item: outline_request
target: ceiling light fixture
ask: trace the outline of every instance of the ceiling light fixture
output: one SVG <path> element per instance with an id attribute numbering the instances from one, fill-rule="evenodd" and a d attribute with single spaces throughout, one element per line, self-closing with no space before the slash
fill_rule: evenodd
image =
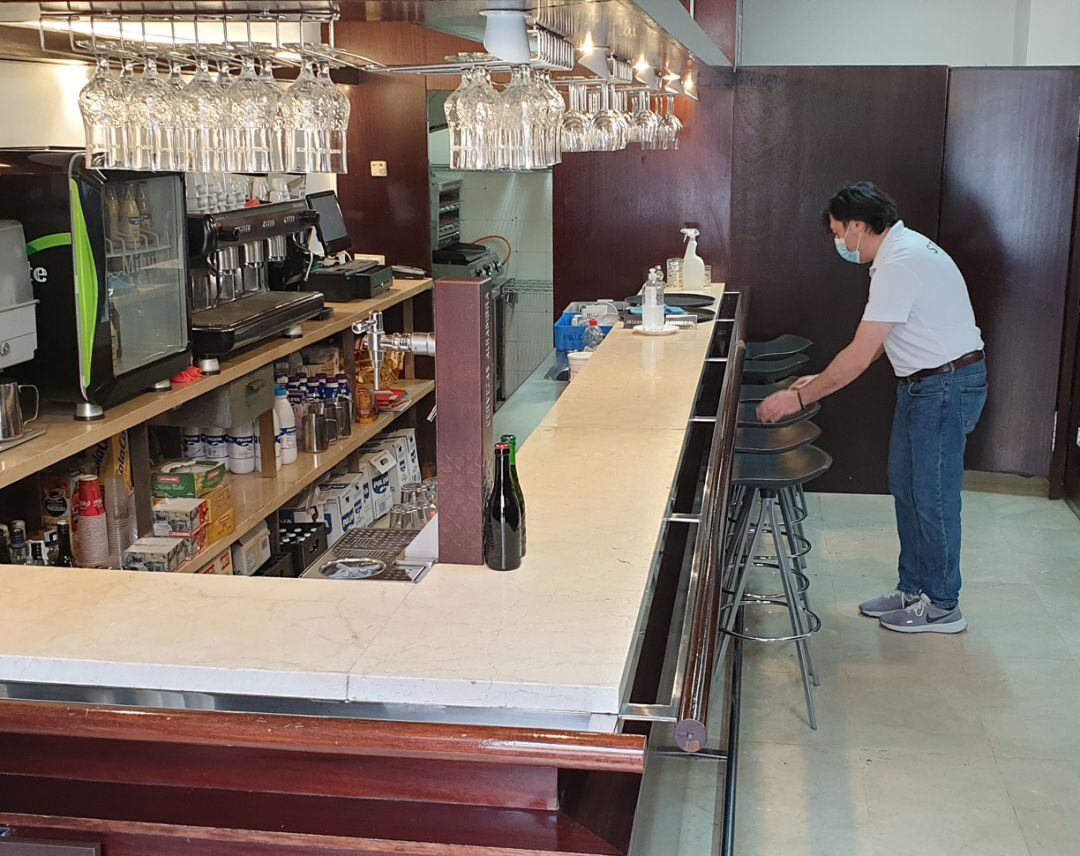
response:
<path id="1" fill-rule="evenodd" d="M 486 50 L 496 58 L 510 63 L 521 64 L 529 63 L 532 57 L 526 18 L 529 12 L 517 9 L 486 9 L 479 12 L 486 19 L 483 45 Z"/>

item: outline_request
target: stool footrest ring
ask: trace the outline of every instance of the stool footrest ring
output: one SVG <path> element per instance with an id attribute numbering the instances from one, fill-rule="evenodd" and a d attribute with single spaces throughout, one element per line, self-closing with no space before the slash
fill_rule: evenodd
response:
<path id="1" fill-rule="evenodd" d="M 804 607 L 798 607 L 808 622 L 808 628 L 804 633 L 772 637 L 756 636 L 721 626 L 718 632 L 745 641 L 764 643 L 778 643 L 803 641 L 819 631 L 822 625 L 820 619 L 816 613 Z M 788 607 L 786 600 L 744 600 L 738 604 L 730 603 L 720 608 L 719 615 L 723 616 L 735 606 L 743 608 L 754 606 L 771 605 Z"/>

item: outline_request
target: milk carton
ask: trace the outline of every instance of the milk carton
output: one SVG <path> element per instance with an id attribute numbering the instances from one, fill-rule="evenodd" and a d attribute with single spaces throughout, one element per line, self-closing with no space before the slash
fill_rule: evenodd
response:
<path id="1" fill-rule="evenodd" d="M 402 498 L 402 486 L 408 483 L 408 456 L 405 442 L 399 439 L 380 437 L 362 447 L 362 451 L 384 451 L 392 460 L 394 465 L 390 475 L 392 502 L 396 504 L 400 503 Z"/>
<path id="2" fill-rule="evenodd" d="M 370 484 L 373 514 L 373 520 L 377 520 L 389 513 L 390 509 L 394 503 L 392 484 L 392 476 L 397 473 L 397 461 L 384 449 L 378 448 L 364 454 L 360 460 L 370 468 Z"/>
<path id="3" fill-rule="evenodd" d="M 411 482 L 422 482 L 422 475 L 418 457 L 415 428 L 405 428 L 398 430 L 385 432 L 380 437 L 400 439 L 404 441 L 408 462 L 406 483 Z"/>
<path id="4" fill-rule="evenodd" d="M 328 531 L 328 543 L 332 544 L 337 542 L 355 524 L 354 496 L 352 486 L 348 485 L 334 484 L 321 486 L 319 493 L 319 508 L 322 520 L 326 524 Z"/>

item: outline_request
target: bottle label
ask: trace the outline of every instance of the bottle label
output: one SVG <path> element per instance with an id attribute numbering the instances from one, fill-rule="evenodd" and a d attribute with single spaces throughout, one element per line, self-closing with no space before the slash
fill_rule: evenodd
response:
<path id="1" fill-rule="evenodd" d="M 255 442 L 254 435 L 230 436 L 228 440 L 228 457 L 240 460 L 244 460 L 254 458 Z"/>
<path id="2" fill-rule="evenodd" d="M 296 448 L 296 427 L 284 427 L 281 432 L 281 443 L 284 448 Z"/>

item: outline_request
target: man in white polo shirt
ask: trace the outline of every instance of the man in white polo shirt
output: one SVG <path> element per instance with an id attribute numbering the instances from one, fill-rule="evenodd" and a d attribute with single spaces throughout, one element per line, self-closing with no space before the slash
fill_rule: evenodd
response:
<path id="1" fill-rule="evenodd" d="M 982 343 L 963 276 L 948 254 L 928 238 L 904 226 L 892 199 L 872 184 L 863 182 L 842 188 L 831 199 L 822 217 L 843 260 L 870 266 L 869 300 L 852 342 L 840 352 L 820 375 L 801 378 L 788 389 L 771 395 L 757 408 L 760 420 L 773 423 L 850 384 L 885 352 L 899 380 L 889 455 L 889 486 L 894 499 L 901 548 L 898 562 L 899 582 L 895 591 L 859 604 L 861 613 L 878 618 L 883 628 L 903 632 L 957 633 L 968 625 L 958 606 L 960 588 L 961 494 L 966 439 L 980 418 L 987 397 L 987 377 Z"/>

